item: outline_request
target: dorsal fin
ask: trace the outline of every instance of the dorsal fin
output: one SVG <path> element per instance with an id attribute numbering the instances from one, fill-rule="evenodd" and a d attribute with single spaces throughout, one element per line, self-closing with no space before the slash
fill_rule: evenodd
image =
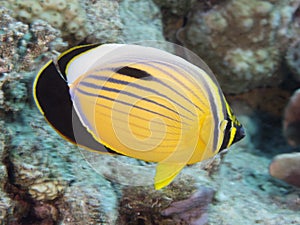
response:
<path id="1" fill-rule="evenodd" d="M 97 47 L 101 45 L 102 44 L 96 43 L 98 44 L 93 44 L 78 46 L 72 48 L 64 52 L 59 56 L 57 61 L 59 68 L 62 73 L 62 75 L 66 77 L 66 70 L 68 65 L 72 59 L 81 54 L 89 50 Z"/>

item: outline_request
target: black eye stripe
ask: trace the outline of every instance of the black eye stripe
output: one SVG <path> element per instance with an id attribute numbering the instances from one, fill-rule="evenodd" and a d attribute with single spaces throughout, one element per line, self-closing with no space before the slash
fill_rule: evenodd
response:
<path id="1" fill-rule="evenodd" d="M 226 119 L 228 122 L 225 129 L 224 134 L 224 138 L 221 146 L 219 150 L 219 152 L 227 147 L 228 143 L 229 143 L 230 137 L 231 129 L 233 125 L 232 121 L 227 113 L 227 117 Z"/>

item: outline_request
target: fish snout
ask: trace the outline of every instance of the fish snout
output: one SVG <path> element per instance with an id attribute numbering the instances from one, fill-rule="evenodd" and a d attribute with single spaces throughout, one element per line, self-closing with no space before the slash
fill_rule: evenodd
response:
<path id="1" fill-rule="evenodd" d="M 237 130 L 234 138 L 233 143 L 237 142 L 242 139 L 246 136 L 245 129 L 244 130 L 243 126 L 237 126 L 236 128 Z"/>

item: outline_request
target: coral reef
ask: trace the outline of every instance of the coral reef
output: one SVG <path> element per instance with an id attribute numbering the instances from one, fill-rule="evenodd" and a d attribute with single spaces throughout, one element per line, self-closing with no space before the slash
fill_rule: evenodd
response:
<path id="1" fill-rule="evenodd" d="M 117 214 L 115 211 L 116 201 L 116 196 L 109 183 L 100 175 L 94 172 L 81 157 L 80 153 L 76 147 L 68 145 L 61 139 L 55 135 L 50 127 L 45 127 L 43 119 L 36 115 L 36 110 L 28 109 L 29 105 L 25 105 L 22 114 L 17 113 L 18 120 L 23 120 L 22 124 L 16 123 L 15 120 L 6 124 L 6 128 L 12 131 L 6 134 L 5 149 L 3 153 L 3 163 L 9 176 L 5 180 L 5 192 L 7 192 L 13 203 L 12 215 L 7 220 L 9 224 L 15 222 L 15 224 L 40 224 L 36 221 L 44 221 L 44 224 L 56 224 L 58 220 L 64 222 L 64 224 L 100 224 L 106 222 L 113 225 Z M 56 143 L 52 142 L 55 139 L 59 141 Z"/>
<path id="2" fill-rule="evenodd" d="M 173 14 L 180 16 L 186 15 L 196 1 L 194 0 L 180 0 L 176 1 L 170 0 L 163 0 L 161 1 L 157 0 L 153 0 L 155 4 L 157 4 L 160 8 L 165 9 L 165 8 Z"/>
<path id="3" fill-rule="evenodd" d="M 295 80 L 300 81 L 300 40 L 296 40 L 290 45 L 289 46 L 286 55 L 285 60 L 286 58 L 286 63 L 291 71 Z"/>
<path id="4" fill-rule="evenodd" d="M 272 176 L 276 178 L 284 181 L 290 184 L 295 186 L 300 187 L 300 153 L 288 153 L 286 154 L 281 154 L 276 156 L 273 160 L 269 167 L 269 171 Z"/>
<path id="5" fill-rule="evenodd" d="M 74 35 L 77 36 L 77 40 L 83 40 L 83 38 L 86 38 L 86 41 L 90 43 L 98 43 L 96 42 L 105 43 L 122 42 L 122 32 L 124 28 L 123 22 L 119 12 L 119 0 L 103 0 L 99 1 L 89 0 L 85 0 L 81 1 L 84 8 L 86 12 L 87 23 L 86 24 L 88 36 L 84 37 L 84 33 L 80 34 L 82 32 L 78 32 Z"/>
<path id="6" fill-rule="evenodd" d="M 38 1 L 32 0 L 26 2 L 18 0 L 12 0 L 8 1 L 3 1 L 3 6 L 12 10 L 11 15 L 18 20 L 19 20 L 26 24 L 33 24 L 37 21 L 41 20 L 47 23 L 49 30 L 55 29 L 61 32 L 61 36 L 66 40 L 74 44 L 85 40 L 90 43 L 97 42 L 117 42 L 122 32 L 122 28 L 123 26 L 118 13 L 118 1 L 112 1 L 104 0 L 100 1 L 84 0 L 73 0 L 69 1 L 53 0 Z"/>
<path id="7" fill-rule="evenodd" d="M 251 149 L 248 145 L 243 148 L 236 146 L 230 149 L 220 166 L 219 172 L 214 175 L 214 179 L 218 186 L 215 198 L 209 210 L 209 224 L 215 225 L 222 224 L 231 224 L 238 225 L 242 222 L 246 225 L 258 224 L 262 225 L 267 224 L 273 225 L 280 224 L 296 224 L 300 223 L 300 217 L 295 214 L 300 208 L 300 204 L 296 202 L 298 198 L 292 199 L 288 195 L 297 196 L 300 192 L 291 188 L 284 184 L 277 182 L 269 176 L 268 168 L 270 161 L 268 158 L 262 156 L 262 152 L 255 148 Z M 291 207 L 291 203 L 294 205 Z"/>
<path id="8" fill-rule="evenodd" d="M 284 76 L 284 71 L 281 71 L 281 58 L 285 53 L 289 43 L 299 35 L 298 23 L 295 19 L 300 2 L 295 0 L 277 1 L 261 1 L 255 0 L 250 2 L 245 0 L 236 1 L 231 0 L 224 1 L 207 11 L 202 10 L 196 3 L 193 7 L 193 11 L 188 18 L 186 26 L 180 32 L 178 36 L 185 45 L 194 51 L 207 62 L 215 73 L 223 89 L 227 93 L 240 93 L 257 87 L 268 86 L 277 86 L 282 80 Z"/>
<path id="9" fill-rule="evenodd" d="M 212 225 L 225 224 L 271 224 L 300 224 L 299 209 L 299 192 L 291 186 L 270 177 L 267 169 L 270 161 L 262 152 L 267 148 L 275 148 L 278 131 L 273 123 L 264 122 L 270 127 L 267 131 L 261 127 L 262 121 L 256 122 L 257 114 L 252 112 L 257 109 L 279 117 L 289 96 L 287 91 L 276 88 L 255 88 L 262 84 L 276 86 L 283 75 L 279 63 L 289 43 L 293 43 L 298 37 L 296 29 L 299 24 L 299 1 L 293 0 L 252 1 L 240 0 L 173 1 L 95 0 L 62 1 L 58 0 L 33 1 L 10 0 L 1 2 L 0 13 L 1 18 L 0 47 L 0 191 L 0 224 L 25 225 L 35 225 L 136 224 L 163 225 L 202 223 L 207 222 Z M 186 167 L 170 186 L 160 191 L 155 191 L 152 186 L 153 171 L 149 172 L 140 168 L 152 168 L 152 164 L 121 157 L 103 156 L 99 157 L 89 156 L 57 135 L 38 113 L 31 96 L 32 81 L 38 68 L 56 55 L 55 51 L 61 52 L 68 46 L 82 41 L 91 42 L 132 42 L 148 40 L 164 40 L 163 25 L 165 34 L 172 41 L 177 37 L 194 50 L 213 67 L 226 91 L 232 93 L 251 91 L 237 96 L 229 96 L 229 100 L 235 102 L 251 139 L 242 142 L 230 149 L 226 155 L 218 156 L 209 162 Z M 285 175 L 279 177 L 298 187 L 299 178 L 295 171 L 298 154 L 294 153 L 287 157 L 283 157 Z M 258 149 L 252 143 L 258 139 L 265 144 L 266 148 Z M 94 161 L 84 159 L 81 155 L 92 157 Z M 271 173 L 279 166 L 277 159 Z M 291 58 L 286 60 L 294 60 L 297 64 L 297 57 Z M 212 189 L 216 193 L 212 202 Z M 206 201 L 199 201 L 204 194 Z M 186 27 L 180 28 L 187 22 Z"/>
<path id="10" fill-rule="evenodd" d="M 300 187 L 300 153 L 288 153 L 284 154 L 280 154 L 275 157 L 272 161 L 269 167 L 269 171 L 272 176 L 276 178 L 284 181 L 289 184 Z M 300 89 L 297 89 L 294 93 L 290 98 L 286 107 L 284 111 L 283 122 L 283 134 L 285 138 L 290 146 L 296 147 L 300 145 Z"/>
<path id="11" fill-rule="evenodd" d="M 273 87 L 275 88 L 257 88 L 238 95 L 228 95 L 228 100 L 233 102 L 236 101 L 242 102 L 248 105 L 254 112 L 254 110 L 266 113 L 272 116 L 279 118 L 282 116 L 286 103 L 288 100 L 290 95 L 289 91 L 281 89 L 282 88 Z M 261 97 L 264 96 L 264 98 Z"/>
<path id="12" fill-rule="evenodd" d="M 18 50 L 17 46 L 28 31 L 28 25 L 18 22 L 9 15 L 9 10 L 6 9 L 2 7 L 0 9 L 1 20 L 0 23 L 2 31 L 0 35 L 0 46 L 1 70 L 0 68 L 1 73 L 13 71 L 15 65 L 19 65 L 17 64 L 13 64 L 12 61 L 16 62 L 21 59 L 19 59 Z"/>
<path id="13" fill-rule="evenodd" d="M 3 6 L 12 9 L 15 17 L 20 20 L 24 22 L 29 24 L 33 22 L 38 19 L 42 19 L 47 22 L 52 26 L 62 31 L 62 35 L 64 36 L 72 34 L 79 40 L 83 39 L 87 34 L 85 24 L 86 16 L 85 12 L 82 8 L 78 0 L 65 1 L 57 0 L 50 0 L 40 1 L 30 0 L 25 2 L 20 0 L 12 0 L 8 1 L 4 1 Z"/>
<path id="14" fill-rule="evenodd" d="M 300 145 L 300 89 L 296 90 L 292 97 L 290 99 L 285 109 L 285 111 L 283 121 L 283 131 L 284 135 L 288 142 L 291 146 L 295 146 Z"/>
<path id="15" fill-rule="evenodd" d="M 12 17 L 12 11 L 0 6 L 1 21 L 0 48 L 0 69 L 1 73 L 0 84 L 0 102 L 1 134 L 5 136 L 1 139 L 1 154 L 3 161 L 3 165 L 1 162 L 1 168 L 6 171 L 1 172 L 1 199 L 0 203 L 1 207 L 1 223 L 6 224 L 14 224 L 17 220 L 23 216 L 31 217 L 29 212 L 31 208 L 28 203 L 29 195 L 24 189 L 29 188 L 36 176 L 26 179 L 27 175 L 30 176 L 31 169 L 36 169 L 31 163 L 25 164 L 17 171 L 18 166 L 12 164 L 9 155 L 16 151 L 11 150 L 13 145 L 14 150 L 18 151 L 16 146 L 22 146 L 21 137 L 25 138 L 22 133 L 26 131 L 25 125 L 17 124 L 27 120 L 23 118 L 28 116 L 26 110 L 31 98 L 30 88 L 32 80 L 33 72 L 25 72 L 35 70 L 39 63 L 32 61 L 44 53 L 45 58 L 52 56 L 51 52 L 46 52 L 50 50 L 58 50 L 67 46 L 60 37 L 60 32 L 43 21 L 36 21 L 29 26 L 17 20 Z M 16 145 L 11 142 L 15 137 L 13 136 L 21 133 L 19 141 Z M 24 144 L 24 146 L 30 147 L 31 145 Z M 20 154 L 19 159 L 23 160 Z M 46 60 L 41 57 L 40 60 Z M 14 185 L 20 185 L 18 188 Z M 22 181 L 26 182 L 23 185 Z"/>
<path id="16" fill-rule="evenodd" d="M 187 222 L 187 224 L 194 225 L 203 225 L 207 224 L 208 220 L 208 214 L 207 216 L 208 206 L 211 202 L 214 194 L 214 190 L 209 188 L 204 187 L 199 190 L 190 196 L 188 199 L 175 202 L 171 203 L 171 205 L 166 209 L 162 210 L 162 215 L 167 216 L 171 216 L 174 218 L 174 222 L 177 220 L 181 220 Z"/>
<path id="17" fill-rule="evenodd" d="M 157 4 L 161 9 L 162 15 L 163 29 L 164 37 L 169 41 L 173 43 L 178 43 L 177 39 L 176 38 L 177 30 L 181 29 L 185 22 L 185 17 L 188 13 L 193 5 L 196 1 L 192 0 L 184 1 L 178 1 L 166 0 L 164 1 L 154 0 L 155 4 Z"/>
<path id="18" fill-rule="evenodd" d="M 183 179 L 178 182 L 172 184 L 162 191 L 156 191 L 151 187 L 124 187 L 122 191 L 122 198 L 119 204 L 119 216 L 116 224 L 125 225 L 130 225 L 143 224 L 147 225 L 158 224 L 167 224 L 165 225 L 177 224 L 178 220 L 174 221 L 171 216 L 167 215 L 163 215 L 163 210 L 167 208 L 171 203 L 175 201 L 179 201 L 184 199 L 189 198 L 192 193 L 197 190 L 195 186 L 189 183 L 189 181 Z M 187 224 L 187 223 L 183 221 L 183 224 Z"/>
<path id="19" fill-rule="evenodd" d="M 14 72 L 12 72 L 5 75 L 0 78 L 0 108 L 2 112 L 17 112 L 23 109 L 26 101 L 28 98 L 28 93 L 29 91 L 24 81 L 27 74 L 23 73 L 26 75 L 24 77 Z"/>
<path id="20" fill-rule="evenodd" d="M 147 40 L 153 40 L 157 41 L 164 40 L 162 29 L 161 15 L 158 7 L 151 1 L 141 1 L 129 0 L 125 0 L 120 2 L 120 16 L 124 25 L 123 36 L 123 42 L 128 43 L 139 42 Z"/>
<path id="21" fill-rule="evenodd" d="M 38 20 L 32 23 L 30 27 L 28 25 L 14 19 L 11 15 L 12 12 L 6 8 L 0 7 L 0 11 L 1 19 L 0 23 L 2 31 L 0 35 L 0 69 L 1 73 L 8 73 L 12 71 L 17 72 L 21 70 L 31 70 L 36 68 L 38 64 L 33 62 L 33 58 L 34 59 L 42 54 L 50 50 L 58 50 L 66 47 L 66 43 L 64 43 L 60 37 L 60 32 L 52 27 L 48 24 L 42 21 Z M 49 51 L 48 53 L 48 57 L 50 55 Z"/>
<path id="22" fill-rule="evenodd" d="M 79 182 L 75 182 L 68 188 L 64 194 L 63 198 L 56 201 L 56 205 L 59 209 L 60 220 L 62 224 L 67 224 L 72 225 L 74 224 L 79 225 L 94 224 L 92 225 L 103 224 L 116 224 L 115 220 L 116 221 L 118 213 L 116 210 L 117 201 L 116 194 L 110 185 L 100 176 L 91 176 L 87 170 L 86 176 L 84 181 Z"/>
<path id="23" fill-rule="evenodd" d="M 0 160 L 0 224 L 2 225 L 7 224 L 13 208 L 13 202 L 9 196 L 5 191 L 5 183 L 8 178 L 7 170 L 6 169 L 5 164 L 4 166 Z M 4 124 L 3 121 L 0 121 L 0 132 L 0 154 L 2 159 L 5 148 L 5 144 L 4 144 L 6 140 L 8 135 L 6 130 L 2 130 Z"/>

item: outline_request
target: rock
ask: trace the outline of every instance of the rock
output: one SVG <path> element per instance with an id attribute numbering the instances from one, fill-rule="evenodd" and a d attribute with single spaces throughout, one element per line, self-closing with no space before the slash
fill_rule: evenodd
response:
<path id="1" fill-rule="evenodd" d="M 22 59 L 19 54 L 18 43 L 21 43 L 21 41 L 25 36 L 29 29 L 28 25 L 21 22 L 17 21 L 10 15 L 12 12 L 3 7 L 0 7 L 0 13 L 1 19 L 0 23 L 1 27 L 0 40 L 0 49 L 1 67 L 1 71 L 6 73 L 12 71 L 19 64 L 12 63 Z"/>
<path id="2" fill-rule="evenodd" d="M 294 79 L 300 82 L 300 40 L 298 39 L 289 45 L 286 55 L 285 60 L 286 58 L 286 63 L 291 71 L 293 75 Z"/>
<path id="3" fill-rule="evenodd" d="M 191 8 L 195 2 L 195 0 L 180 0 L 176 1 L 170 0 L 153 0 L 155 3 L 156 4 L 163 9 L 167 9 L 169 11 L 173 14 L 180 16 L 182 16 L 188 13 L 188 12 Z"/>
<path id="4" fill-rule="evenodd" d="M 38 66 L 34 59 L 41 56 L 42 54 L 48 52 L 43 56 L 51 57 L 51 53 L 46 51 L 53 50 L 58 50 L 66 47 L 66 43 L 63 42 L 60 36 L 62 34 L 58 30 L 52 27 L 48 24 L 40 20 L 37 20 L 30 25 L 17 20 L 12 15 L 12 11 L 0 6 L 0 13 L 1 19 L 0 23 L 1 27 L 0 40 L 0 72 L 3 73 L 17 72 L 26 70 L 29 71 Z"/>
<path id="5" fill-rule="evenodd" d="M 225 93 L 239 93 L 266 85 L 276 87 L 285 75 L 285 71 L 281 71 L 281 58 L 284 56 L 290 41 L 299 36 L 298 21 L 293 19 L 298 16 L 297 11 L 299 5 L 299 1 L 261 1 L 255 0 L 250 2 L 246 0 L 230 0 L 219 3 L 206 12 L 201 7 L 201 3 L 193 5 L 193 9 L 188 18 L 186 26 L 180 30 L 178 37 L 188 48 L 192 49 L 197 54 L 209 65 L 216 75 Z"/>
<path id="6" fill-rule="evenodd" d="M 161 224 L 167 225 L 178 224 L 188 225 L 187 222 L 180 219 L 174 220 L 171 215 L 166 215 L 164 216 L 162 212 L 173 202 L 179 201 L 184 199 L 188 199 L 198 188 L 189 180 L 182 179 L 178 181 L 180 182 L 175 182 L 163 189 L 159 191 L 155 191 L 152 187 L 142 186 L 137 187 L 133 186 L 125 186 L 122 190 L 122 197 L 119 202 L 119 214 L 118 219 L 116 224 L 121 225 L 135 225 L 142 224 L 146 225 Z"/>
<path id="7" fill-rule="evenodd" d="M 161 13 L 158 7 L 154 4 L 152 0 L 143 1 L 129 0 L 123 0 L 120 4 L 120 14 L 122 21 L 124 25 L 123 34 L 123 42 L 127 43 L 142 42 L 149 40 L 153 40 L 158 41 L 164 40 L 162 28 Z"/>
<path id="8" fill-rule="evenodd" d="M 86 14 L 78 0 L 71 0 L 67 2 L 66 1 L 54 0 L 40 1 L 30 0 L 25 2 L 20 0 L 12 0 L 10 1 L 5 1 L 3 5 L 4 6 L 11 9 L 13 12 L 13 16 L 25 23 L 29 24 L 33 22 L 38 19 L 41 19 L 47 22 L 53 27 L 61 30 L 63 36 L 72 35 L 79 40 L 83 39 L 87 35 L 86 22 Z"/>
<path id="9" fill-rule="evenodd" d="M 9 224 L 9 218 L 12 217 L 12 212 L 14 208 L 14 203 L 7 192 L 5 191 L 6 187 L 6 182 L 9 176 L 8 177 L 7 169 L 2 160 L 0 162 L 0 224 Z M 0 121 L 0 132 L 0 153 L 1 157 L 3 157 L 5 150 L 5 144 L 4 144 L 9 138 L 8 134 L 6 130 L 2 130 L 3 126 L 3 121 Z"/>
<path id="10" fill-rule="evenodd" d="M 102 0 L 98 1 L 90 0 L 81 0 L 82 6 L 86 13 L 87 21 L 86 28 L 87 26 L 87 31 L 88 35 L 86 37 L 84 32 L 79 32 L 75 33 L 76 38 L 81 41 L 85 39 L 89 43 L 96 43 L 98 42 L 103 43 L 107 43 L 122 42 L 122 33 L 124 28 L 124 24 L 120 15 L 119 10 L 119 0 Z"/>
<path id="11" fill-rule="evenodd" d="M 288 153 L 286 154 L 281 154 L 276 156 L 271 163 L 269 169 L 270 174 L 274 177 L 278 179 L 282 180 L 290 184 L 295 186 L 300 187 L 300 153 Z"/>
<path id="12" fill-rule="evenodd" d="M 32 100 L 31 94 L 32 82 L 39 68 L 56 55 L 53 51 L 61 52 L 68 46 L 83 40 L 89 42 L 133 42 L 147 39 L 164 40 L 162 18 L 167 15 L 163 12 L 170 6 L 174 14 L 182 18 L 178 28 L 184 23 L 184 18 L 192 8 L 192 18 L 203 18 L 202 11 L 210 14 L 221 11 L 221 7 L 234 6 L 236 10 L 235 1 L 209 0 L 202 4 L 201 9 L 194 7 L 198 1 L 179 1 L 174 4 L 170 0 L 154 2 L 161 5 L 162 12 L 151 0 L 136 1 L 132 0 L 80 0 L 72 12 L 79 12 L 73 18 L 75 22 L 66 19 L 68 15 L 51 14 L 50 11 L 66 12 L 68 3 L 59 0 L 40 16 L 29 10 L 33 2 L 37 5 L 54 3 L 54 1 L 28 1 L 10 0 L 1 2 L 8 7 L 17 11 L 0 8 L 1 21 L 0 44 L 0 147 L 1 160 L 0 165 L 0 223 L 16 225 L 48 225 L 52 224 L 77 225 L 92 224 L 119 225 L 159 224 L 170 225 L 179 224 L 204 223 L 208 220 L 210 225 L 229 224 L 300 224 L 300 216 L 283 202 L 272 197 L 285 198 L 286 187 L 274 184 L 267 171 L 268 159 L 261 156 L 259 151 L 249 144 L 252 140 L 245 142 L 230 149 L 224 157 L 217 157 L 205 166 L 198 164 L 187 166 L 171 185 L 159 191 L 153 189 L 153 164 L 122 157 L 103 156 L 94 158 L 93 163 L 84 159 L 81 151 L 55 133 L 38 112 Z M 292 1 L 284 7 L 286 0 L 279 6 L 275 6 L 275 1 L 269 2 L 276 10 L 282 9 L 283 17 L 276 13 L 275 27 L 288 28 L 293 15 L 292 10 L 297 7 L 297 1 Z M 201 192 L 197 192 L 203 185 L 216 190 L 218 197 L 211 202 L 207 212 L 202 211 L 202 201 L 192 201 L 202 199 Z M 247 61 L 250 54 L 246 47 L 247 42 L 243 42 L 238 46 L 241 50 L 229 48 L 224 53 Z M 208 18 L 208 22 L 217 29 L 224 29 L 229 22 L 219 14 Z M 274 39 L 270 37 L 252 53 L 265 58 L 264 45 L 268 50 Z M 270 111 L 278 112 L 274 104 L 261 101 L 254 103 L 249 99 L 249 107 L 271 107 Z M 261 128 L 253 125 L 253 113 L 246 117 L 254 140 Z M 237 100 L 244 101 L 255 94 L 259 96 L 264 95 L 268 100 L 271 93 L 256 91 L 244 96 Z M 259 27 L 253 33 L 245 33 L 244 41 L 249 34 L 253 38 L 261 27 L 259 21 L 265 21 L 266 16 L 262 16 L 253 23 Z M 257 8 L 258 13 L 265 15 L 269 8 L 265 1 L 252 1 L 264 4 Z M 221 35 L 217 32 L 215 38 L 233 37 L 235 33 L 230 30 Z M 250 67 L 261 68 L 259 62 L 250 57 Z M 271 70 L 264 65 L 277 58 L 271 53 L 270 58 L 263 62 L 263 69 Z M 244 20 L 244 29 L 254 27 L 251 20 Z M 271 131 L 266 136 L 268 146 L 273 141 Z M 79 30 L 73 29 L 77 22 L 83 23 Z M 300 208 L 294 197 L 293 210 Z M 213 58 L 215 64 L 219 63 L 222 56 Z M 55 15 L 49 20 L 45 19 L 47 15 Z M 208 48 L 207 55 L 215 53 Z M 201 17 L 193 14 L 200 11 Z M 212 199 L 208 198 L 203 202 L 208 203 Z M 41 9 L 33 7 L 35 13 Z M 65 26 L 66 20 L 70 22 L 69 26 Z M 271 36 L 278 31 L 271 30 Z M 274 46 L 275 54 L 279 44 Z M 293 196 L 299 195 L 292 190 Z M 253 3 L 247 3 L 251 9 Z M 277 30 L 285 35 L 284 30 Z M 238 43 L 240 38 L 233 39 Z M 251 42 L 250 48 L 256 45 Z M 207 33 L 208 38 L 214 38 Z M 148 174 L 147 168 L 152 169 Z M 281 46 L 285 48 L 284 41 Z"/>
<path id="13" fill-rule="evenodd" d="M 279 118 L 281 118 L 285 107 L 290 95 L 290 93 L 286 90 L 276 87 L 270 88 L 264 87 L 266 88 L 258 88 L 236 95 L 228 95 L 228 101 L 234 103 L 236 101 L 244 102 L 246 104 L 254 111 L 262 112 L 263 113 Z M 239 108 L 236 109 L 239 110 Z M 263 98 L 261 97 L 264 96 Z"/>
<path id="14" fill-rule="evenodd" d="M 114 0 L 113 1 L 105 0 L 100 1 L 84 0 L 73 0 L 67 1 L 54 0 L 40 1 L 30 0 L 25 3 L 22 1 L 14 0 L 4 2 L 3 6 L 12 10 L 12 16 L 26 24 L 31 24 L 41 20 L 45 23 L 46 22 L 51 29 L 59 30 L 63 38 L 73 44 L 79 43 L 86 39 L 89 42 L 117 42 L 117 41 L 121 34 L 122 26 L 118 11 L 118 1 Z"/>
<path id="15" fill-rule="evenodd" d="M 187 224 L 196 225 L 203 225 L 207 224 L 208 220 L 208 207 L 211 202 L 214 195 L 214 190 L 210 188 L 204 187 L 203 187 L 194 193 L 187 199 L 175 202 L 172 202 L 169 207 L 163 210 L 162 213 L 163 216 L 171 216 L 174 218 L 174 222 L 177 220 L 182 220 L 186 222 Z"/>
<path id="16" fill-rule="evenodd" d="M 290 99 L 285 109 L 285 111 L 283 121 L 283 131 L 284 135 L 288 142 L 291 146 L 295 146 L 300 145 L 300 89 L 299 89 L 295 91 L 293 95 Z"/>

